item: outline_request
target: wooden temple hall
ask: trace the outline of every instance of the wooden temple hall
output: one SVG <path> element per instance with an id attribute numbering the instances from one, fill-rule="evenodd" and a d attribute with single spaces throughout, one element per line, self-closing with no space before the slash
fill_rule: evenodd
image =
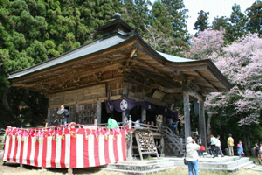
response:
<path id="1" fill-rule="evenodd" d="M 190 101 L 198 101 L 199 105 L 199 131 L 202 145 L 207 145 L 204 100 L 204 95 L 209 92 L 219 92 L 229 90 L 230 86 L 227 80 L 209 59 L 197 61 L 176 56 L 168 55 L 155 50 L 146 43 L 135 29 L 131 28 L 127 23 L 120 19 L 120 15 L 115 15 L 114 19 L 96 30 L 97 34 L 103 37 L 70 51 L 62 55 L 44 62 L 20 71 L 13 72 L 8 77 L 11 81 L 13 86 L 33 91 L 43 92 L 49 100 L 48 119 L 49 124 L 55 121 L 56 113 L 62 104 L 70 111 L 70 121 L 87 125 L 93 124 L 96 118 L 97 124 L 106 123 L 109 117 L 115 118 L 118 122 L 125 122 L 131 114 L 131 121 L 136 121 L 137 119 L 149 121 L 152 125 L 164 125 L 168 117 L 172 117 L 180 104 L 184 107 L 180 110 L 179 117 L 184 117 L 184 132 L 185 138 L 191 135 L 190 112 Z"/>

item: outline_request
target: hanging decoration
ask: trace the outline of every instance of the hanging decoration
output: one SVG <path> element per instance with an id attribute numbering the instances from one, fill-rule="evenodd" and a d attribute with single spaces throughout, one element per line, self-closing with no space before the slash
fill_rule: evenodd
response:
<path id="1" fill-rule="evenodd" d="M 53 168 L 82 168 L 95 167 L 107 164 L 126 160 L 126 143 L 125 139 L 126 133 L 126 127 L 124 127 L 109 129 L 105 127 L 97 127 L 97 129 L 89 128 L 86 126 L 71 123 L 67 126 L 52 126 L 48 128 L 24 128 L 8 127 L 6 130 L 5 145 L 3 161 L 11 161 L 36 167 Z"/>

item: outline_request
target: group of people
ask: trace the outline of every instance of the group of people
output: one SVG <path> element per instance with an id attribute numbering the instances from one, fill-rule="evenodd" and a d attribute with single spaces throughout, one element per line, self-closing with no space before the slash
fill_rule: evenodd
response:
<path id="1" fill-rule="evenodd" d="M 224 156 L 221 149 L 221 145 L 220 136 L 218 135 L 216 139 L 212 133 L 211 135 L 210 143 L 211 147 L 210 154 L 214 155 L 214 157 L 216 157 L 220 154 L 222 157 Z M 234 147 L 235 145 L 233 137 L 232 139 L 232 134 L 229 134 L 228 137 L 228 156 L 234 156 Z M 240 158 L 244 155 L 242 142 L 240 139 L 239 142 L 237 145 L 237 152 Z"/>
<path id="2" fill-rule="evenodd" d="M 222 157 L 224 156 L 222 152 L 221 147 L 220 135 L 219 135 L 215 138 L 213 134 L 211 134 L 211 141 L 210 139 L 211 144 L 211 148 L 210 153 L 216 157 L 220 154 Z"/>
<path id="3" fill-rule="evenodd" d="M 152 128 L 153 122 L 151 126 L 150 121 L 149 121 L 144 120 L 141 126 L 140 119 L 139 119 L 135 121 L 134 126 L 137 127 L 145 127 Z"/>
<path id="4" fill-rule="evenodd" d="M 204 146 L 201 146 L 195 143 L 197 142 L 191 137 L 187 137 L 186 154 L 186 161 L 188 166 L 189 174 L 190 175 L 199 175 L 198 168 L 198 163 L 199 153 L 204 152 L 202 151 L 206 149 L 203 149 Z M 221 143 L 219 134 L 216 138 L 215 138 L 213 134 L 211 134 L 211 140 L 210 138 L 211 146 L 211 154 L 215 157 L 221 154 L 222 158 L 224 156 L 221 149 Z M 233 139 L 231 134 L 229 134 L 228 141 L 229 156 L 234 156 L 234 139 Z M 262 161 L 262 142 L 260 148 L 258 144 L 257 143 L 255 148 L 257 152 L 257 155 L 260 161 Z M 240 159 L 244 153 L 243 154 L 243 149 L 242 142 L 241 139 L 237 145 L 238 150 L 236 151 L 238 152 Z"/>
<path id="5" fill-rule="evenodd" d="M 259 146 L 259 143 L 256 143 L 256 146 L 254 147 L 256 155 L 257 158 L 260 164 L 262 164 L 262 141 Z"/>
<path id="6" fill-rule="evenodd" d="M 234 156 L 234 147 L 235 145 L 233 137 L 232 139 L 232 134 L 229 134 L 228 141 L 228 155 L 230 156 Z M 244 155 L 242 142 L 240 139 L 239 142 L 237 145 L 237 154 L 238 154 L 241 159 L 243 155 Z"/>

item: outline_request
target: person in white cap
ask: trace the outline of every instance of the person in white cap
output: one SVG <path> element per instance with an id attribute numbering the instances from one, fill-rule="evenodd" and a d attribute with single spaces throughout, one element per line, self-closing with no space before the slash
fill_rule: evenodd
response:
<path id="1" fill-rule="evenodd" d="M 187 137 L 187 142 L 186 151 L 187 153 L 186 158 L 188 167 L 189 175 L 199 175 L 198 168 L 198 152 L 196 151 L 200 150 L 200 146 L 194 142 L 196 141 L 191 138 L 193 137 Z"/>

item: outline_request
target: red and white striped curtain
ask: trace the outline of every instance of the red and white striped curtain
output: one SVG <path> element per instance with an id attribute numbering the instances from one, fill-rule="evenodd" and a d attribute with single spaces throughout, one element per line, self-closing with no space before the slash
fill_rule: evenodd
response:
<path id="1" fill-rule="evenodd" d="M 10 134 L 11 132 L 7 133 L 6 137 L 3 161 L 11 161 L 37 167 L 52 168 L 82 168 L 95 167 L 107 164 L 126 160 L 126 151 L 125 130 L 110 130 L 99 132 L 96 130 L 77 129 L 73 128 L 74 129 L 66 129 L 61 131 L 45 132 L 38 134 L 31 133 L 24 137 L 23 131 L 18 134 Z"/>

